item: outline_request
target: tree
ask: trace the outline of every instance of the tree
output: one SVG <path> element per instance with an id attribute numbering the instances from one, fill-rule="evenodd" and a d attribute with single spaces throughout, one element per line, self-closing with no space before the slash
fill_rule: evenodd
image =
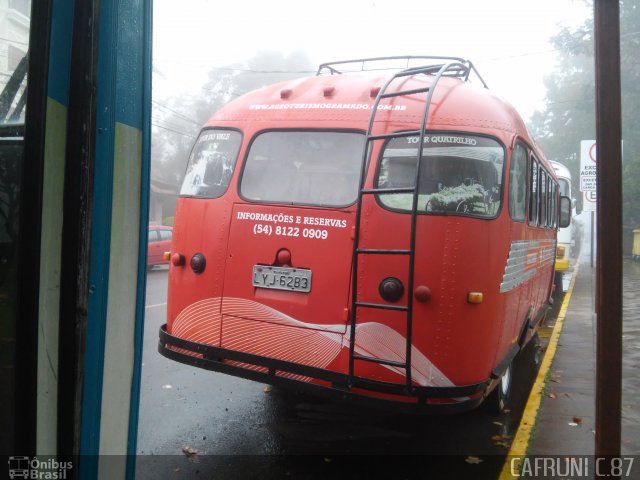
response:
<path id="1" fill-rule="evenodd" d="M 529 129 L 538 142 L 549 159 L 565 164 L 572 173 L 573 183 L 572 187 L 576 193 L 579 189 L 580 140 L 595 139 L 595 88 L 594 73 L 593 28 L 591 20 L 574 31 L 565 27 L 550 41 L 558 53 L 558 66 L 544 81 L 547 92 L 544 109 L 534 112 L 530 120 Z"/>
<path id="2" fill-rule="evenodd" d="M 152 139 L 152 179 L 156 178 L 164 182 L 176 185 L 176 191 L 182 179 L 188 155 L 202 125 L 220 108 L 234 99 L 250 91 L 276 82 L 308 75 L 314 72 L 310 60 L 300 51 L 285 56 L 281 52 L 261 51 L 252 58 L 222 67 L 214 68 L 209 72 L 207 81 L 196 95 L 176 97 L 162 102 L 154 100 L 154 127 Z"/>
<path id="3" fill-rule="evenodd" d="M 565 164 L 573 174 L 573 191 L 579 191 L 580 140 L 595 139 L 595 90 L 593 21 L 590 19 L 574 30 L 563 28 L 551 41 L 558 53 L 559 59 L 557 69 L 544 79 L 547 92 L 544 108 L 534 113 L 529 123 L 529 129 L 549 158 Z M 622 221 L 627 225 L 640 225 L 640 202 L 637 187 L 640 182 L 640 118 L 637 114 L 640 103 L 640 67 L 636 61 L 640 37 L 640 7 L 636 1 L 620 0 L 622 118 L 623 154 L 624 171 L 623 190 L 625 208 Z"/>

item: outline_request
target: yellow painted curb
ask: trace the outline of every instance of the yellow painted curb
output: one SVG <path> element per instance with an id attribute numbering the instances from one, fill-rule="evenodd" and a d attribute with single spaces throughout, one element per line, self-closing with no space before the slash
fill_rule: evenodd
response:
<path id="1" fill-rule="evenodd" d="M 540 367 L 523 413 L 519 426 L 503 467 L 499 479 L 502 480 L 510 480 L 518 477 L 513 475 L 511 459 L 515 457 L 522 458 L 526 456 L 527 450 L 533 429 L 536 423 L 541 403 L 543 393 L 546 386 L 546 378 L 551 366 L 555 354 L 573 289 L 578 273 L 578 265 L 575 266 L 570 284 L 563 301 Z M 519 469 L 519 464 L 514 466 Z"/>

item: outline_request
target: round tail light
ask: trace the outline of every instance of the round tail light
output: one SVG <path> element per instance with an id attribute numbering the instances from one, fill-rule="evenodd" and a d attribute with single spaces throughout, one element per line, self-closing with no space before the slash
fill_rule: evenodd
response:
<path id="1" fill-rule="evenodd" d="M 379 293 L 383 299 L 389 302 L 395 302 L 402 298 L 404 291 L 404 287 L 401 281 L 394 277 L 390 277 L 383 279 L 379 286 Z"/>
<path id="2" fill-rule="evenodd" d="M 194 273 L 201 274 L 205 270 L 206 264 L 206 260 L 203 254 L 199 253 L 195 253 L 192 257 L 190 261 L 190 266 Z"/>
<path id="3" fill-rule="evenodd" d="M 185 263 L 185 256 L 179 253 L 173 253 L 170 257 L 171 263 L 175 266 L 183 266 Z"/>

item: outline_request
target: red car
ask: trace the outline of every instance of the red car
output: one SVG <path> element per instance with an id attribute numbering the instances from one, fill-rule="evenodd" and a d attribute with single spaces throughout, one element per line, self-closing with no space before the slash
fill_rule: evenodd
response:
<path id="1" fill-rule="evenodd" d="M 168 260 L 165 260 L 164 253 L 171 251 L 172 227 L 161 225 L 149 225 L 148 230 L 148 244 L 147 269 L 151 269 L 156 265 L 168 264 Z"/>

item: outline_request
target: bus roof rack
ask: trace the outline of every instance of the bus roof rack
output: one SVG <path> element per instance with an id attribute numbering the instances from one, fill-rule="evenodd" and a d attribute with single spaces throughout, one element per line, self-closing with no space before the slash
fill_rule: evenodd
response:
<path id="1" fill-rule="evenodd" d="M 465 60 L 459 57 L 439 56 L 393 56 L 362 58 L 358 59 L 329 62 L 319 65 L 316 75 L 334 75 L 339 74 L 369 71 L 392 70 L 408 70 L 415 69 L 420 71 L 416 73 L 433 74 L 438 73 L 442 66 L 449 62 L 458 64 L 453 68 L 448 69 L 444 75 L 460 78 L 467 82 L 472 71 L 486 89 L 488 86 L 474 66 L 469 60 Z M 371 65 L 376 62 L 378 65 Z"/>

